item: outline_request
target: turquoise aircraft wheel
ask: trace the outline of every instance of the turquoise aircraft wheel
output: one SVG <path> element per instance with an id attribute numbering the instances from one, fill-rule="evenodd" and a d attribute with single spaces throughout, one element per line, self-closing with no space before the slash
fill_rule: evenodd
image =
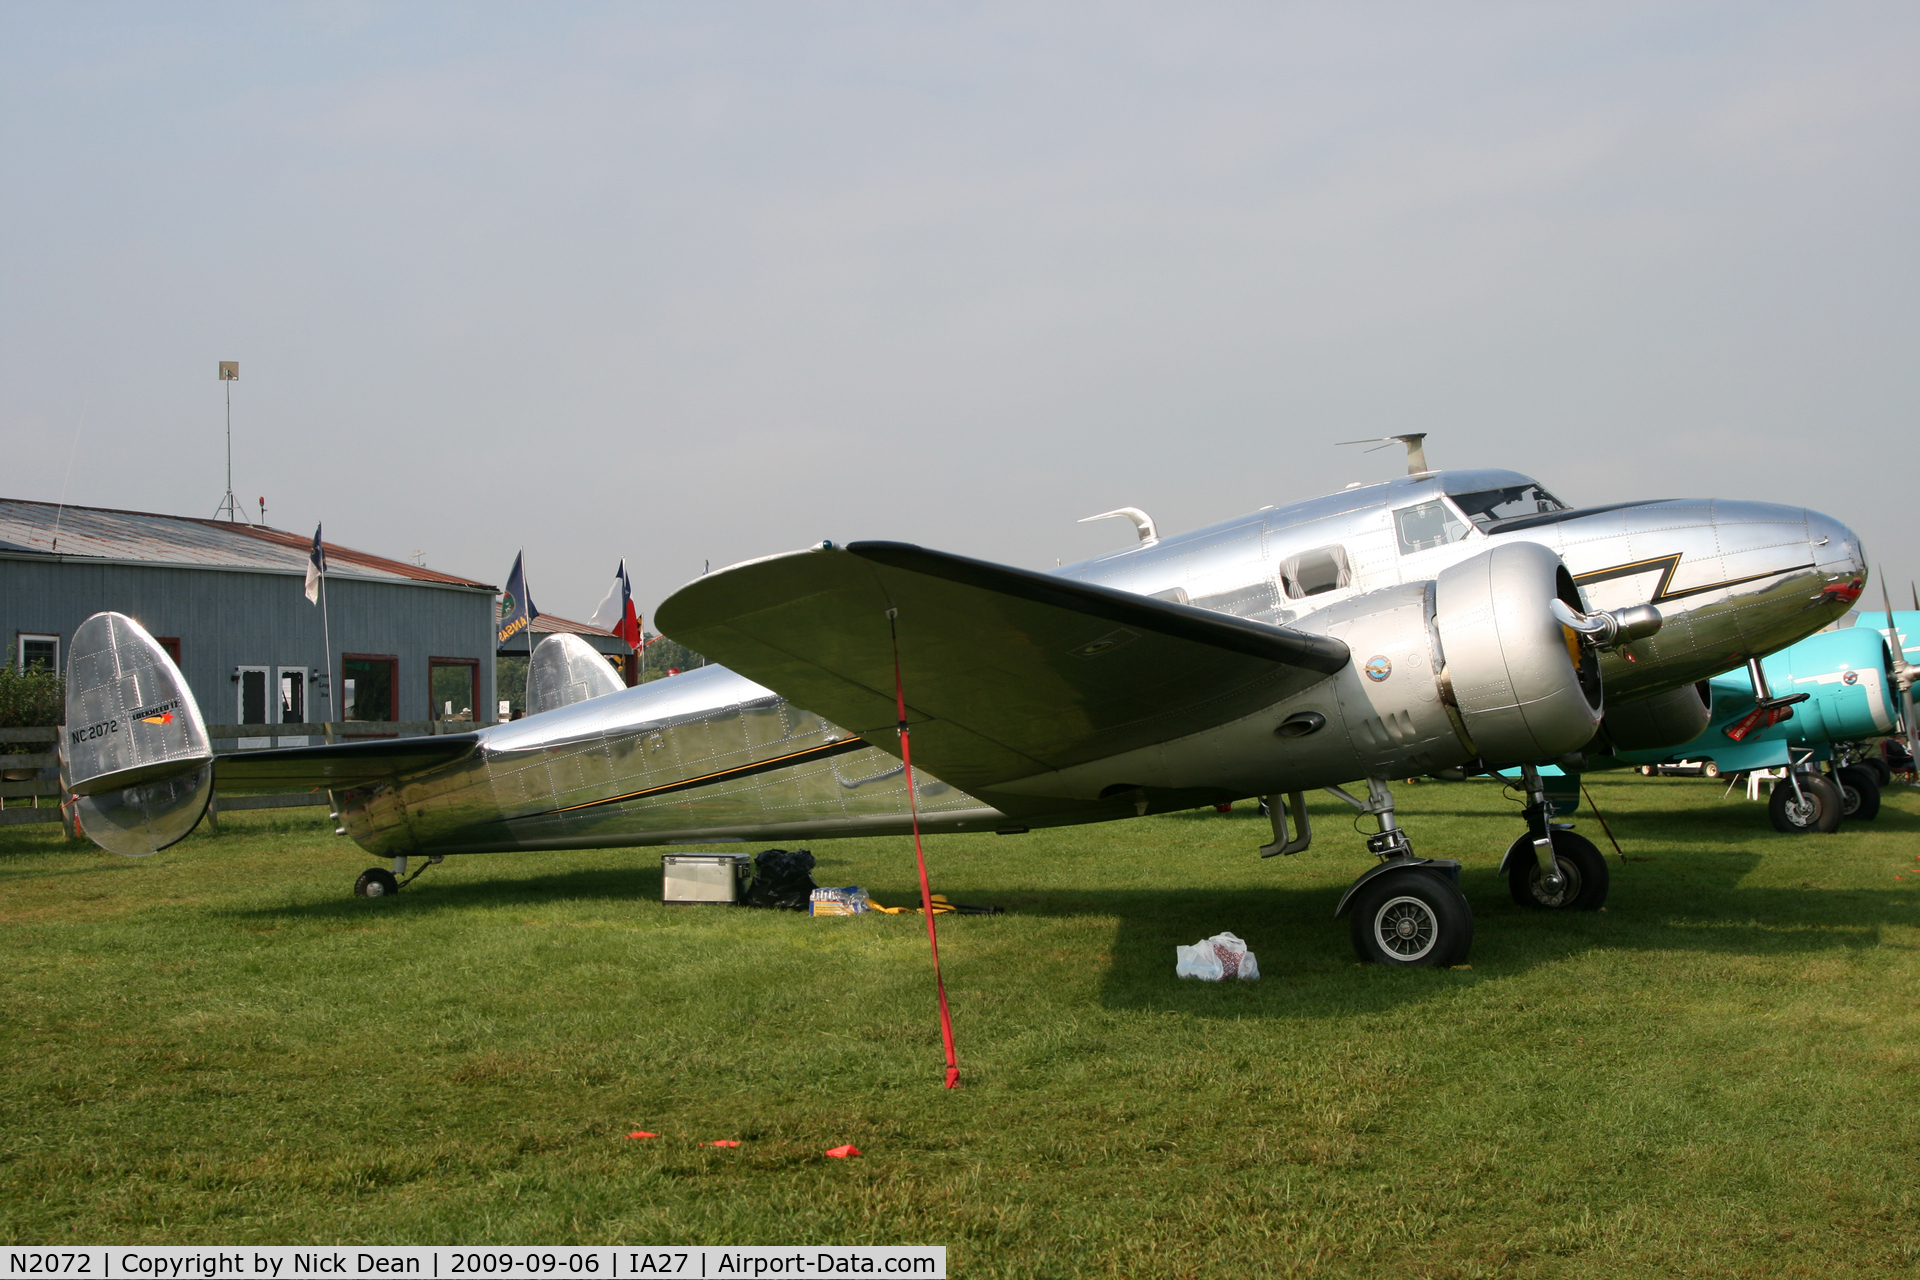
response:
<path id="1" fill-rule="evenodd" d="M 1557 890 L 1549 890 L 1539 867 L 1531 835 L 1522 835 L 1510 846 L 1503 863 L 1507 870 L 1511 896 L 1517 904 L 1538 909 L 1596 911 L 1604 904 L 1610 888 L 1610 873 L 1603 854 L 1588 840 L 1574 832 L 1555 828 L 1551 833 L 1555 859 L 1560 872 L 1561 884 Z"/>
<path id="2" fill-rule="evenodd" d="M 1834 778 L 1842 791 L 1842 810 L 1846 820 L 1870 820 L 1877 816 L 1881 803 L 1880 786 L 1870 770 L 1857 764 L 1839 769 Z"/>
<path id="3" fill-rule="evenodd" d="M 1786 834 L 1829 833 L 1837 831 L 1843 816 L 1843 799 L 1839 788 L 1825 777 L 1807 771 L 1795 774 L 1799 784 L 1797 790 L 1791 779 L 1773 783 L 1768 813 L 1776 830 Z"/>

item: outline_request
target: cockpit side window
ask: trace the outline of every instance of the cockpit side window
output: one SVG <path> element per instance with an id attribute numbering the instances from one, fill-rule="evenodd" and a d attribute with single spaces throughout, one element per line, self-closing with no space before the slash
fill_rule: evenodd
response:
<path id="1" fill-rule="evenodd" d="M 1406 554 L 1448 545 L 1468 537 L 1469 529 L 1441 500 L 1435 500 L 1396 510 L 1394 514 L 1400 552 Z"/>
<path id="2" fill-rule="evenodd" d="M 1511 518 L 1564 511 L 1570 508 L 1536 483 L 1528 482 L 1521 485 L 1492 490 L 1450 495 L 1452 499 L 1476 526 L 1484 527 L 1497 521 Z"/>
<path id="3" fill-rule="evenodd" d="M 1350 572 L 1344 549 L 1337 544 L 1298 554 L 1283 561 L 1281 568 L 1282 586 L 1289 598 L 1300 599 L 1349 586 Z"/>

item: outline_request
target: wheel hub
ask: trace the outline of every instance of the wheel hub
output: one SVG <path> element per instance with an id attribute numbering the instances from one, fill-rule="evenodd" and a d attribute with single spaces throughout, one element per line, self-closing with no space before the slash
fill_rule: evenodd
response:
<path id="1" fill-rule="evenodd" d="M 1388 955 L 1401 962 L 1412 962 L 1420 959 L 1433 950 L 1438 940 L 1438 922 L 1431 908 L 1417 897 L 1398 896 L 1383 904 L 1376 913 L 1374 921 L 1375 932 L 1382 948 Z"/>

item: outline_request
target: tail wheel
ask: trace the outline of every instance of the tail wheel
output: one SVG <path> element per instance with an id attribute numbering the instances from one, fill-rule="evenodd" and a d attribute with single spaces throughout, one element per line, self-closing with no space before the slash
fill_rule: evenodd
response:
<path id="1" fill-rule="evenodd" d="M 1604 905 L 1610 888 L 1610 872 L 1603 854 L 1589 841 L 1572 831 L 1555 829 L 1551 833 L 1552 847 L 1562 882 L 1557 890 L 1548 890 L 1529 834 L 1521 836 L 1510 846 L 1505 859 L 1511 896 L 1517 904 L 1540 909 L 1594 911 Z"/>
<path id="2" fill-rule="evenodd" d="M 353 892 L 355 896 L 373 898 L 396 895 L 399 891 L 399 885 L 395 876 L 390 872 L 382 868 L 375 867 L 363 871 L 355 882 Z"/>
<path id="3" fill-rule="evenodd" d="M 1473 928 L 1471 908 L 1453 881 L 1433 872 L 1413 868 L 1381 875 L 1360 888 L 1351 907 L 1352 939 L 1360 960 L 1395 967 L 1445 967 L 1463 963 L 1471 947 Z"/>
<path id="4" fill-rule="evenodd" d="M 1795 777 L 1774 783 L 1769 804 L 1770 818 L 1776 830 L 1786 834 L 1829 833 L 1838 830 L 1843 814 L 1843 800 L 1837 787 L 1820 775 L 1799 772 Z"/>
<path id="5" fill-rule="evenodd" d="M 1879 783 L 1870 770 L 1858 765 L 1841 768 L 1833 778 L 1842 792 L 1842 813 L 1847 820 L 1872 820 L 1879 812 L 1881 800 Z"/>

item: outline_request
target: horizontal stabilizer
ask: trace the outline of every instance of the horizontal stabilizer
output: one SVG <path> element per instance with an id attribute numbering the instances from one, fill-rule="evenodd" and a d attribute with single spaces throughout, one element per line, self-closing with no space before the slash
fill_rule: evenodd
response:
<path id="1" fill-rule="evenodd" d="M 473 753 L 481 739 L 477 731 L 454 735 L 363 740 L 321 745 L 221 753 L 215 762 L 217 782 L 223 789 L 277 786 L 338 789 L 392 781 L 461 759 Z"/>
<path id="2" fill-rule="evenodd" d="M 531 716 L 620 691 L 625 686 L 605 657 L 576 635 L 565 633 L 550 634 L 535 648 L 528 667 L 525 704 L 527 716 Z"/>
<path id="3" fill-rule="evenodd" d="M 1076 581 L 890 542 L 856 542 L 751 561 L 696 580 L 665 601 L 656 613 L 663 633 L 892 752 L 895 747 L 894 655 L 887 611 L 897 609 L 898 651 L 916 760 L 951 785 L 970 791 L 1168 741 L 1249 715 L 1344 668 L 1350 655 L 1339 641 Z"/>

